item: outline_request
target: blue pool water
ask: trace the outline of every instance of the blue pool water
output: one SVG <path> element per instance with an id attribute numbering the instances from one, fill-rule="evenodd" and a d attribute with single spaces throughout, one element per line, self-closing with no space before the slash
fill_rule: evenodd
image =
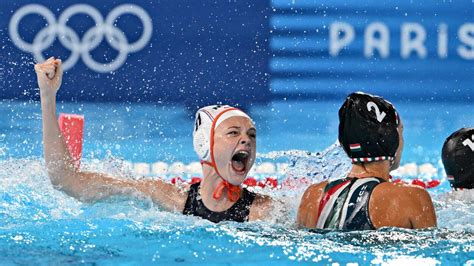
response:
<path id="1" fill-rule="evenodd" d="M 81 203 L 52 188 L 45 171 L 42 155 L 40 106 L 38 102 L 1 101 L 0 106 L 0 250 L 0 264 L 29 264 L 34 261 L 43 264 L 191 264 L 195 263 L 216 264 L 287 264 L 293 262 L 320 263 L 399 264 L 409 262 L 433 264 L 447 263 L 472 265 L 474 256 L 474 217 L 473 196 L 470 192 L 449 193 L 449 187 L 440 164 L 440 152 L 443 141 L 452 132 L 463 126 L 473 126 L 474 117 L 472 104 L 464 102 L 395 102 L 405 125 L 405 148 L 402 165 L 414 165 L 418 170 L 428 163 L 435 171 L 417 171 L 416 177 L 441 180 L 441 185 L 431 191 L 438 217 L 438 229 L 420 230 L 387 229 L 371 232 L 312 232 L 296 228 L 294 222 L 301 189 L 262 190 L 284 202 L 291 210 L 289 214 L 274 213 L 269 221 L 241 224 L 230 222 L 216 225 L 201 219 L 162 211 L 145 198 L 115 198 L 92 205 Z M 194 111 L 178 105 L 106 103 L 58 103 L 59 112 L 84 114 L 86 120 L 83 165 L 87 169 L 106 172 L 122 178 L 134 178 L 129 172 L 112 167 L 123 161 L 132 163 L 177 162 L 189 164 L 197 160 L 192 149 L 192 115 Z M 287 175 L 299 176 L 309 173 L 314 183 L 330 173 L 339 173 L 347 167 L 344 155 L 332 146 L 337 137 L 337 111 L 343 99 L 321 101 L 275 101 L 265 106 L 253 106 L 249 111 L 256 123 L 258 132 L 258 163 L 288 163 L 287 171 L 272 174 L 282 180 Z M 324 161 L 325 167 L 314 166 Z M 408 180 L 416 176 L 404 176 Z M 325 151 L 323 156 L 316 153 Z"/>

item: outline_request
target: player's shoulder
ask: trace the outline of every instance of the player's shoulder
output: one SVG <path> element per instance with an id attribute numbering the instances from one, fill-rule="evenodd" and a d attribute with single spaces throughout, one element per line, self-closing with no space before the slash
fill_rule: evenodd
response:
<path id="1" fill-rule="evenodd" d="M 316 194 L 321 194 L 324 190 L 326 186 L 328 183 L 329 182 L 325 181 L 324 182 L 313 184 L 308 187 L 305 192 L 305 194 L 311 195 Z"/>
<path id="2" fill-rule="evenodd" d="M 385 195 L 389 195 L 395 198 L 408 199 L 423 199 L 430 198 L 430 196 L 426 189 L 420 186 L 409 184 L 403 183 L 385 182 L 377 186 L 377 190 Z"/>

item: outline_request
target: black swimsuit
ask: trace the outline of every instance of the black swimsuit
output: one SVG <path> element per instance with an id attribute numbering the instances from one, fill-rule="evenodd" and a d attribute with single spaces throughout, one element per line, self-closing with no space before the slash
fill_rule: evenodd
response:
<path id="1" fill-rule="evenodd" d="M 319 229 L 334 229 L 357 230 L 372 230 L 376 229 L 370 220 L 369 209 L 369 201 L 373 190 L 376 186 L 385 181 L 376 177 L 366 178 L 353 178 L 349 177 L 344 179 L 333 181 L 327 184 L 324 191 L 323 197 L 320 203 L 320 211 L 316 227 Z"/>
<path id="2" fill-rule="evenodd" d="M 208 209 L 203 203 L 200 197 L 199 192 L 199 187 L 200 183 L 196 183 L 191 185 L 183 212 L 183 214 L 188 215 L 192 215 L 204 218 L 216 223 L 223 221 L 230 221 L 243 222 L 248 221 L 249 211 L 250 213 L 250 208 L 256 195 L 255 193 L 251 192 L 244 188 L 241 196 L 238 201 L 233 204 L 228 210 L 221 212 L 215 212 Z"/>

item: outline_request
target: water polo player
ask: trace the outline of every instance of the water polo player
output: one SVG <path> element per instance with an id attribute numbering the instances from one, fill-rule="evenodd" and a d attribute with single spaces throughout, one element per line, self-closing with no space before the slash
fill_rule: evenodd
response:
<path id="1" fill-rule="evenodd" d="M 299 225 L 309 228 L 328 229 L 360 230 L 377 229 L 382 227 L 423 228 L 436 226 L 436 216 L 430 196 L 427 191 L 419 187 L 390 182 L 390 171 L 398 168 L 403 148 L 403 127 L 400 119 L 392 104 L 379 97 L 361 93 L 353 93 L 348 96 L 339 111 L 339 141 L 345 151 L 352 161 L 352 169 L 346 178 L 328 182 L 324 182 L 310 186 L 303 194 L 298 212 L 297 221 Z"/>
<path id="2" fill-rule="evenodd" d="M 197 112 L 193 136 L 195 149 L 202 161 L 203 177 L 202 182 L 195 184 L 183 189 L 162 180 L 141 180 L 119 179 L 101 173 L 81 172 L 75 168 L 59 127 L 56 116 L 56 95 L 62 80 L 62 68 L 60 59 L 49 58 L 45 63 L 35 65 L 41 100 L 43 128 L 44 155 L 48 174 L 53 185 L 67 194 L 83 201 L 92 202 L 114 195 L 133 195 L 137 191 L 151 198 L 153 202 L 167 210 L 183 212 L 184 214 L 199 216 L 214 222 L 228 220 L 242 222 L 250 220 L 259 220 L 267 217 L 273 203 L 271 198 L 253 193 L 240 186 L 254 163 L 256 154 L 256 130 L 250 117 L 242 111 L 228 106 L 209 106 L 201 109 Z"/>
<path id="3" fill-rule="evenodd" d="M 470 189 L 474 189 L 474 128 L 462 128 L 449 136 L 444 143 L 442 150 L 442 161 L 444 165 L 446 174 L 451 185 L 455 190 Z"/>

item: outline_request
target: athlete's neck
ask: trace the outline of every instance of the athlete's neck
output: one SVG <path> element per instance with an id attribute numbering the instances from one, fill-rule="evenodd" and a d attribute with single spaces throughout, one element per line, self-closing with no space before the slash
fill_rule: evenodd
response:
<path id="1" fill-rule="evenodd" d="M 202 166 L 203 174 L 203 178 L 200 184 L 200 192 L 202 200 L 204 204 L 209 210 L 219 212 L 224 211 L 230 208 L 235 202 L 230 201 L 226 194 L 222 195 L 219 199 L 214 199 L 213 194 L 216 189 L 222 181 L 223 179 L 218 176 L 214 168 L 208 165 L 204 164 Z"/>
<path id="2" fill-rule="evenodd" d="M 348 175 L 350 177 L 364 178 L 369 177 L 378 177 L 388 181 L 389 179 L 390 181 L 390 173 L 389 175 L 390 167 L 390 162 L 388 161 L 377 161 L 379 162 L 361 163 L 353 163 L 351 171 Z"/>

